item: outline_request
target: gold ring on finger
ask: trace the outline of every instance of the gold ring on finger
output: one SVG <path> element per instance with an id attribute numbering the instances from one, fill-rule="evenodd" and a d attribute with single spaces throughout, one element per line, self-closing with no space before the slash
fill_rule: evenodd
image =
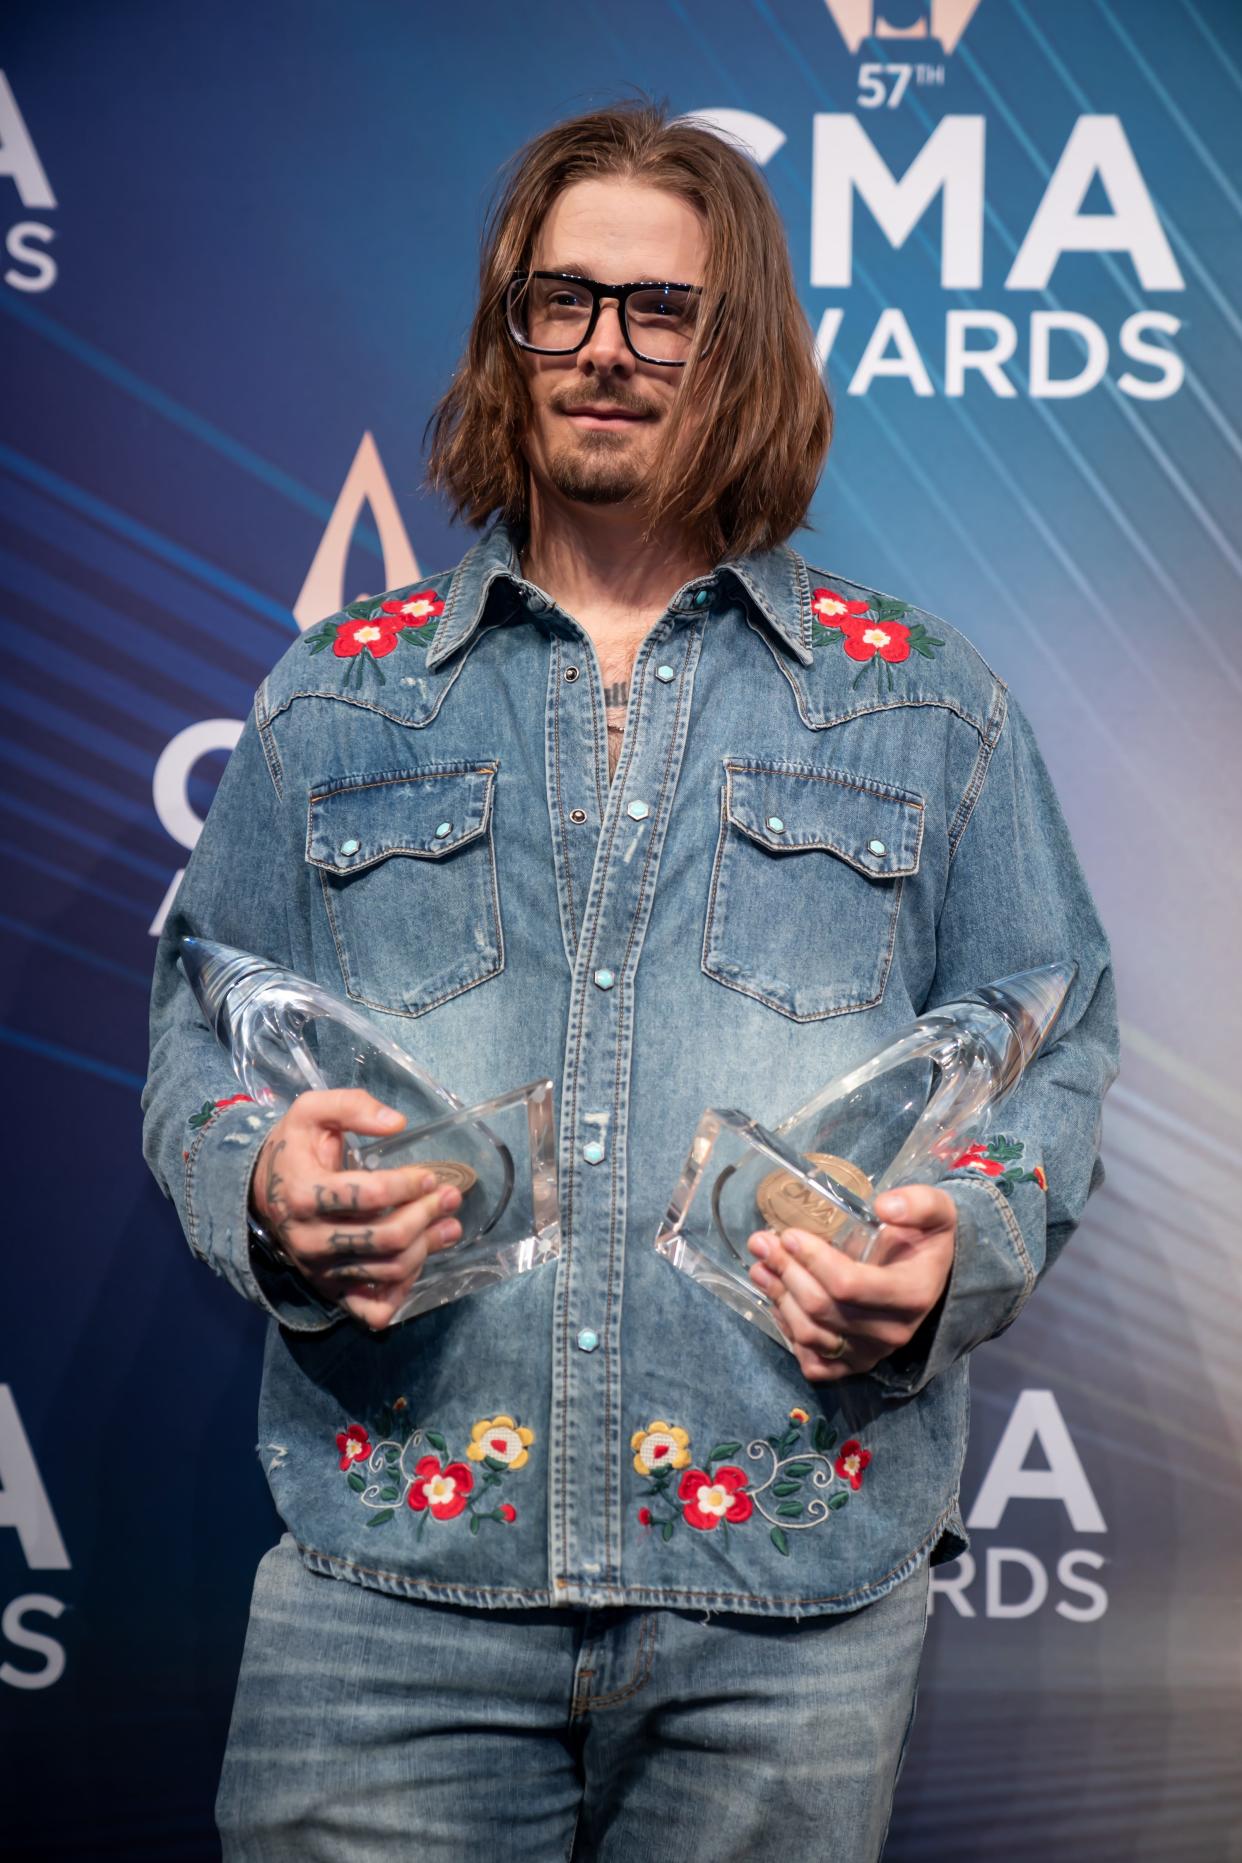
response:
<path id="1" fill-rule="evenodd" d="M 843 1357 L 847 1349 L 847 1339 L 843 1336 L 839 1336 L 835 1347 L 831 1348 L 820 1345 L 815 1346 L 816 1353 L 825 1360 L 834 1361 Z"/>

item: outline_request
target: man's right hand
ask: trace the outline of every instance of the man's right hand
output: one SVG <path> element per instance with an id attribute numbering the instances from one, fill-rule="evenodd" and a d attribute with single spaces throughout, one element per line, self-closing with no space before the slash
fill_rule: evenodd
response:
<path id="1" fill-rule="evenodd" d="M 459 1206 L 462 1193 L 451 1185 L 436 1189 L 432 1171 L 415 1165 L 383 1170 L 342 1171 L 343 1132 L 390 1137 L 405 1123 L 402 1115 L 362 1090 L 318 1090 L 303 1092 L 272 1128 L 260 1151 L 251 1180 L 250 1208 L 277 1247 L 322 1299 L 339 1305 L 374 1330 L 386 1326 L 408 1296 L 421 1271 L 427 1254 L 451 1245 L 463 1234 L 461 1224 L 448 1214 Z"/>

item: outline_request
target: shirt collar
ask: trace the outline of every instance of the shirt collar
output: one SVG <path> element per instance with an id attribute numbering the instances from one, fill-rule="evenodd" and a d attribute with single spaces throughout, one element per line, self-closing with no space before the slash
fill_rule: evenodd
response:
<path id="1" fill-rule="evenodd" d="M 812 664 L 810 579 L 805 561 L 787 545 L 722 560 L 713 574 L 688 585 L 675 600 L 675 610 L 695 611 L 697 595 L 716 581 L 734 583 L 745 602 L 804 665 Z M 532 587 L 523 580 L 515 544 L 504 520 L 497 520 L 466 554 L 453 577 L 446 605 L 427 655 L 427 670 L 434 670 L 477 632 L 494 584 L 503 580 L 523 591 Z"/>

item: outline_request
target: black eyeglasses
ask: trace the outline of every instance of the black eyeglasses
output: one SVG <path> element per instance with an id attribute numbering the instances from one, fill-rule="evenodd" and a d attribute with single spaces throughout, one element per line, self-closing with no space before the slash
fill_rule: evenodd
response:
<path id="1" fill-rule="evenodd" d="M 520 347 L 542 354 L 568 355 L 578 352 L 592 337 L 603 300 L 616 301 L 623 336 L 632 353 L 642 361 L 679 368 L 687 362 L 696 326 L 701 288 L 693 285 L 651 281 L 609 284 L 568 273 L 524 270 L 515 273 L 507 292 L 506 310 L 509 332 Z"/>

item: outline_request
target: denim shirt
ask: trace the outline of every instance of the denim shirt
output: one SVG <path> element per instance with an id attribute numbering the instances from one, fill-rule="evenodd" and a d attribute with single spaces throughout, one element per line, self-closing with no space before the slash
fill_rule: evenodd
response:
<path id="1" fill-rule="evenodd" d="M 1110 950 L 1031 730 L 1002 681 L 952 626 L 808 564 L 788 546 L 726 561 L 680 589 L 638 648 L 616 778 L 609 780 L 600 662 L 583 627 L 522 576 L 511 536 L 497 523 L 452 572 L 350 607 L 292 645 L 259 690 L 168 918 L 156 959 L 144 1150 L 197 1255 L 269 1314 L 258 1442 L 276 1506 L 312 1569 L 396 1594 L 479 1607 L 657 1605 L 789 1616 L 853 1609 L 968 1544 L 959 1507 L 971 1350 L 1013 1323 L 1099 1182 L 1100 1104 L 1118 1063 Z M 922 1010 L 1006 974 L 1069 957 L 1080 967 L 1055 1037 L 1004 1108 L 1002 1130 L 945 1181 L 959 1216 L 947 1291 L 909 1344 L 867 1374 L 811 1385 L 792 1356 L 658 1256 L 652 1244 L 703 1108 L 733 1105 L 774 1124 Z M 247 1231 L 247 1187 L 268 1121 L 246 1102 L 174 965 L 184 931 L 245 947 L 347 994 L 467 1105 L 545 1075 L 555 1083 L 561 1259 L 374 1336 L 262 1261 Z M 438 859 L 411 857 L 444 816 L 452 828 Z M 409 779 L 437 772 L 433 824 Z M 368 620 L 383 600 L 404 627 L 378 636 Z"/>

